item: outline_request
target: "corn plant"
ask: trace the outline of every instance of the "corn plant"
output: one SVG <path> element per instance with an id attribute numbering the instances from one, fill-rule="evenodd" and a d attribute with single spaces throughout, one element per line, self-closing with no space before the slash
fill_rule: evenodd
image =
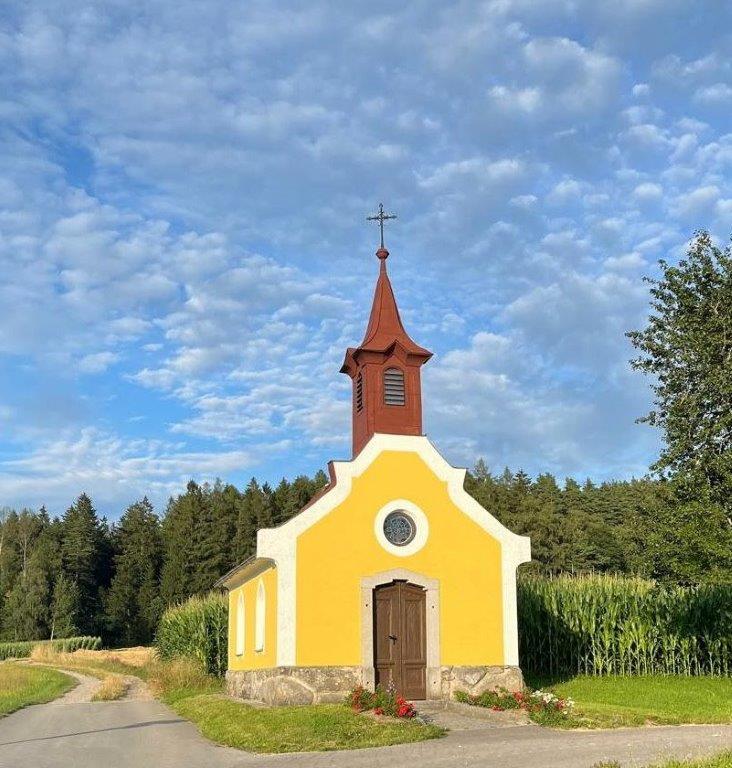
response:
<path id="1" fill-rule="evenodd" d="M 200 664 L 207 673 L 220 676 L 225 673 L 227 666 L 227 637 L 228 605 L 226 596 L 219 593 L 211 593 L 202 597 L 195 596 L 182 603 L 168 608 L 163 614 L 158 627 L 155 643 L 161 658 L 168 659 L 179 657 L 191 658 Z"/>
<path id="2" fill-rule="evenodd" d="M 101 638 L 92 636 L 75 637 L 38 641 L 25 641 L 0 643 L 0 660 L 11 658 L 29 658 L 35 646 L 47 646 L 58 652 L 72 652 L 80 649 L 89 650 L 98 650 L 102 644 Z"/>
<path id="3" fill-rule="evenodd" d="M 732 668 L 732 585 L 726 584 L 692 586 L 663 585 L 641 578 L 597 574 L 575 577 L 570 576 L 542 577 L 533 575 L 520 577 L 518 583 L 519 638 L 521 663 L 526 671 L 542 674 L 636 675 L 640 674 L 729 675 Z"/>

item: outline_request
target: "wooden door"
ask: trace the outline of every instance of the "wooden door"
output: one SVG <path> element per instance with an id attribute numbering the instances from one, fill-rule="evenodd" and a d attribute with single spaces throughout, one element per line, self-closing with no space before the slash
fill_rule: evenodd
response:
<path id="1" fill-rule="evenodd" d="M 404 698 L 421 700 L 426 698 L 426 609 L 425 590 L 419 587 L 399 580 L 390 584 L 376 587 L 374 591 L 374 662 L 376 677 L 376 684 L 386 686 L 391 680 Z"/>

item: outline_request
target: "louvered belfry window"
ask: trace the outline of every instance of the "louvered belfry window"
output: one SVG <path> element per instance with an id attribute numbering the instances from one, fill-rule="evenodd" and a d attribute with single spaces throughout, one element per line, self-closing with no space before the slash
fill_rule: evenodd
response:
<path id="1" fill-rule="evenodd" d="M 384 371 L 384 401 L 386 405 L 400 406 L 405 404 L 405 388 L 404 375 L 403 371 L 397 368 L 389 368 Z"/>
<path id="2" fill-rule="evenodd" d="M 356 400 L 356 408 L 357 412 L 361 412 L 363 408 L 363 380 L 362 375 L 363 374 L 359 373 L 356 380 L 356 392 L 355 396 Z"/>

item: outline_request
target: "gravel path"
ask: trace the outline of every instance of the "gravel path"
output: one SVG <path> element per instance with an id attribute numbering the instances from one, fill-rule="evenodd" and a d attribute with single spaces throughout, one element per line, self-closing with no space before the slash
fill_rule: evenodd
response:
<path id="1" fill-rule="evenodd" d="M 96 690 L 100 687 L 101 681 L 96 678 L 92 677 L 68 670 L 61 670 L 64 674 L 77 680 L 78 684 L 63 696 L 51 702 L 48 706 L 57 706 L 80 703 L 89 703 Z"/>

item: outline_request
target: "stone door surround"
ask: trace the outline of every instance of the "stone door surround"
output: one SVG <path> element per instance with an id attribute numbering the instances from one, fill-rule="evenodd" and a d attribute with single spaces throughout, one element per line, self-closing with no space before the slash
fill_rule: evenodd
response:
<path id="1" fill-rule="evenodd" d="M 428 699 L 441 697 L 440 634 L 440 607 L 439 580 L 430 578 L 405 568 L 396 568 L 361 578 L 361 622 L 362 678 L 364 686 L 373 690 L 375 686 L 374 650 L 373 641 L 373 593 L 375 587 L 397 580 L 402 580 L 424 588 L 426 595 L 426 687 Z"/>

